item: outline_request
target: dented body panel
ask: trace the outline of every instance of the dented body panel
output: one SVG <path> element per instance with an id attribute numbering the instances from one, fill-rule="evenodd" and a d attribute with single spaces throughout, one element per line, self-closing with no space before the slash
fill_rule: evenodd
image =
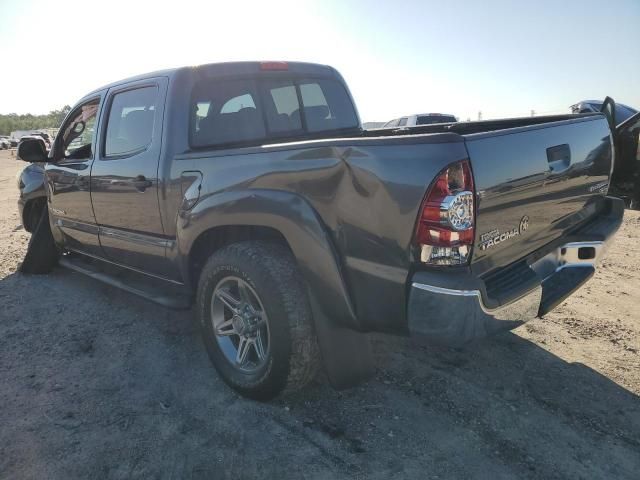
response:
<path id="1" fill-rule="evenodd" d="M 424 334 L 449 345 L 462 343 L 544 312 L 584 282 L 589 275 L 562 277 L 572 288 L 561 292 L 532 267 L 541 258 L 559 258 L 562 245 L 571 239 L 576 252 L 590 241 L 599 251 L 616 230 L 622 215 L 616 202 L 606 196 L 613 161 L 611 136 L 603 114 L 518 119 L 428 126 L 398 131 L 387 129 L 365 132 L 358 127 L 339 132 L 197 149 L 190 144 L 191 93 L 198 81 L 242 79 L 262 75 L 254 61 L 157 72 L 108 85 L 84 98 L 98 102 L 98 121 L 92 146 L 94 155 L 82 161 L 64 160 L 47 163 L 40 198 L 48 197 L 51 229 L 60 249 L 82 253 L 164 281 L 193 294 L 197 286 L 197 265 L 193 264 L 195 245 L 226 227 L 266 227 L 279 233 L 293 253 L 305 281 L 325 364 L 333 384 L 346 385 L 369 368 L 366 353 L 357 372 L 347 366 L 364 350 L 361 332 L 377 331 Z M 468 160 L 475 180 L 475 236 L 469 265 L 441 267 L 422 264 L 414 235 L 423 200 L 431 184 L 451 164 Z M 137 163 L 105 158 L 103 148 L 109 102 L 115 92 L 154 84 L 162 94 L 151 142 L 136 158 Z M 308 76 L 344 81 L 330 66 L 291 63 L 288 71 L 263 74 L 272 79 L 279 75 Z M 59 155 L 59 140 L 50 155 Z M 82 218 L 73 218 L 73 212 L 82 212 Z M 31 199 L 25 187 L 22 198 Z M 511 315 L 511 322 L 498 317 Z"/>

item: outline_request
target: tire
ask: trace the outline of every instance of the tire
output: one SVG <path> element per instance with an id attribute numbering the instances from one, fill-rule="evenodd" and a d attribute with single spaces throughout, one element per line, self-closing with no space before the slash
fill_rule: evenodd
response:
<path id="1" fill-rule="evenodd" d="M 293 256 L 286 248 L 278 244 L 258 241 L 235 243 L 216 251 L 208 260 L 200 276 L 197 295 L 197 313 L 206 349 L 212 363 L 224 381 L 243 396 L 262 401 L 269 400 L 284 392 L 288 393 L 301 389 L 315 377 L 320 363 L 320 354 L 312 322 L 312 315 L 303 280 L 299 273 Z M 251 315 L 240 320 L 238 329 L 233 321 L 243 315 L 241 304 L 254 312 L 261 323 L 256 328 L 263 334 L 247 333 L 247 341 L 254 337 L 254 344 L 246 348 L 245 363 L 242 367 L 237 360 L 239 354 L 233 359 L 233 346 L 240 353 L 242 337 L 229 331 L 242 331 L 247 325 L 251 326 Z M 239 291 L 244 290 L 248 301 L 239 303 L 221 300 L 228 293 L 236 300 L 244 295 L 233 291 L 234 283 Z M 262 347 L 262 361 L 260 356 L 256 337 L 264 344 L 264 338 L 268 339 L 267 347 Z M 215 333 L 222 331 L 222 324 L 232 324 L 223 336 Z"/>
<path id="2" fill-rule="evenodd" d="M 55 244 L 51 231 L 49 221 L 48 209 L 45 205 L 40 213 L 39 218 L 31 236 L 25 256 L 23 261 L 19 268 L 22 273 L 31 274 L 45 274 L 51 272 L 57 263 L 59 258 L 59 252 Z"/>

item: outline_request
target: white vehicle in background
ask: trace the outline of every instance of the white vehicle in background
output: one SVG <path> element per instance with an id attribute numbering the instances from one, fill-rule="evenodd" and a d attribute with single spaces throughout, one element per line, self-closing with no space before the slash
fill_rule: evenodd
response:
<path id="1" fill-rule="evenodd" d="M 45 140 L 43 136 L 35 134 L 31 135 L 25 135 L 21 137 L 18 143 L 22 142 L 26 140 L 36 140 L 41 143 L 42 147 L 43 147 L 44 151 L 48 152 L 49 150 L 49 146 Z"/>
<path id="2" fill-rule="evenodd" d="M 418 114 L 397 118 L 386 123 L 382 128 L 406 127 L 444 123 L 455 123 L 459 120 L 453 115 L 440 113 L 427 113 L 425 114 Z"/>
<path id="3" fill-rule="evenodd" d="M 11 148 L 11 143 L 9 137 L 5 136 L 0 136 L 0 150 L 3 150 Z"/>

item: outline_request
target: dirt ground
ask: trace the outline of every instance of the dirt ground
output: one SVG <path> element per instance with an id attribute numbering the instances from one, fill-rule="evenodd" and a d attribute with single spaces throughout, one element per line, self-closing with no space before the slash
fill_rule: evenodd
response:
<path id="1" fill-rule="evenodd" d="M 264 405 L 240 398 L 222 383 L 211 366 L 189 312 L 175 313 L 62 268 L 47 276 L 25 276 L 15 271 L 29 241 L 16 212 L 16 174 L 25 164 L 0 151 L 0 479 L 53 478 L 157 478 L 161 479 L 338 478 L 380 479 L 399 478 L 595 478 L 638 479 L 640 473 L 640 214 L 629 212 L 614 245 L 595 278 L 547 317 L 461 350 L 426 347 L 403 337 L 373 336 L 377 376 L 362 386 L 336 393 L 321 379 L 299 395 Z"/>

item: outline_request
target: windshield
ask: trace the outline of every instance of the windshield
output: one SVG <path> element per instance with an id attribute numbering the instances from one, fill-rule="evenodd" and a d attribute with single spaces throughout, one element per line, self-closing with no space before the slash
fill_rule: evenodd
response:
<path id="1" fill-rule="evenodd" d="M 451 123 L 456 122 L 456 118 L 451 115 L 426 115 L 417 117 L 416 125 L 425 125 L 441 123 Z"/>

